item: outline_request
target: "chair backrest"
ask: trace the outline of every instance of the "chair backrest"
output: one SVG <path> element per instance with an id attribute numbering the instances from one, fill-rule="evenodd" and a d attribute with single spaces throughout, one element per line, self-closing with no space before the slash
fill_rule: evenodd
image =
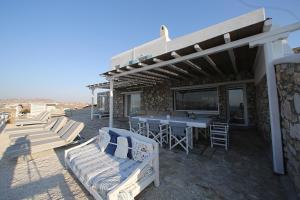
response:
<path id="1" fill-rule="evenodd" d="M 51 130 L 51 128 L 55 125 L 58 120 L 58 118 L 52 118 L 45 126 L 44 128 L 47 130 Z"/>
<path id="2" fill-rule="evenodd" d="M 186 123 L 180 122 L 169 122 L 169 126 L 171 130 L 172 134 L 172 135 L 181 136 L 185 136 L 186 134 L 185 132 L 187 127 Z"/>
<path id="3" fill-rule="evenodd" d="M 56 133 L 67 123 L 68 119 L 67 117 L 59 117 L 59 118 L 55 124 L 52 128 L 51 131 L 55 132 Z"/>
<path id="4" fill-rule="evenodd" d="M 158 133 L 160 130 L 160 126 L 159 128 L 160 122 L 160 120 L 158 120 L 148 119 L 147 122 L 147 126 L 149 129 L 149 131 L 156 133 Z"/>
<path id="5" fill-rule="evenodd" d="M 129 122 L 130 126 L 131 129 L 138 130 L 139 128 L 139 121 L 140 123 L 139 119 L 135 118 L 129 118 Z"/>
<path id="6" fill-rule="evenodd" d="M 213 132 L 211 131 L 216 131 L 220 132 L 227 133 L 229 129 L 229 127 L 228 123 L 220 122 L 213 122 L 211 126 L 210 124 L 210 131 Z"/>
<path id="7" fill-rule="evenodd" d="M 84 123 L 80 122 L 75 122 L 61 137 L 63 139 L 68 143 L 71 142 L 77 137 L 84 127 Z"/>
<path id="8" fill-rule="evenodd" d="M 42 118 L 45 114 L 47 112 L 44 111 L 40 113 L 33 118 L 36 120 L 42 120 Z"/>
<path id="9" fill-rule="evenodd" d="M 50 113 L 49 112 L 45 112 L 40 119 L 42 121 L 47 121 L 50 117 Z"/>
<path id="10" fill-rule="evenodd" d="M 74 120 L 69 120 L 57 133 L 60 137 L 64 135 L 70 128 L 75 122 Z"/>

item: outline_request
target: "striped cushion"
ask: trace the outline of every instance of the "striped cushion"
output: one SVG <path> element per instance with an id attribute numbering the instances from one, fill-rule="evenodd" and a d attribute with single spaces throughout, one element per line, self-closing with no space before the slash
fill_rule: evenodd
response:
<path id="1" fill-rule="evenodd" d="M 70 162 L 70 166 L 73 170 L 76 175 L 87 184 L 95 189 L 100 195 L 102 197 L 106 200 L 107 193 L 117 186 L 129 176 L 138 166 L 141 162 L 126 158 L 118 158 L 104 152 L 101 152 L 99 147 L 97 143 L 93 143 L 74 150 L 68 153 L 67 158 Z M 147 166 L 147 168 L 143 170 L 139 178 L 143 178 L 144 176 L 152 174 L 153 171 L 151 166 Z"/>

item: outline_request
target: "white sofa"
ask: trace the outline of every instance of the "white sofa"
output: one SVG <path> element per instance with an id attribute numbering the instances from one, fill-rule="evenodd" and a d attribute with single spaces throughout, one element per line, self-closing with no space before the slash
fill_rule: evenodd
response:
<path id="1" fill-rule="evenodd" d="M 98 200 L 117 200 L 132 199 L 142 191 L 146 187 L 153 182 L 157 188 L 159 185 L 159 148 L 158 143 L 153 140 L 143 136 L 136 134 L 124 129 L 108 128 L 101 128 L 102 131 L 109 132 L 110 129 L 122 137 L 130 137 L 136 144 L 136 141 L 145 143 L 153 148 L 150 154 L 142 161 L 126 158 L 120 158 L 100 150 L 99 143 L 100 136 L 97 136 L 82 144 L 65 151 L 65 164 L 67 168 L 71 169 L 76 176 L 89 192 Z M 136 150 L 128 147 L 136 156 Z"/>

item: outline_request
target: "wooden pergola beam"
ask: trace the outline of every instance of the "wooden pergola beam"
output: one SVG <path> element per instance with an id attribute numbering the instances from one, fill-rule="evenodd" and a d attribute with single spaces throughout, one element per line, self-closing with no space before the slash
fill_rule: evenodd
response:
<path id="1" fill-rule="evenodd" d="M 230 57 L 231 63 L 232 63 L 235 74 L 238 74 L 238 71 L 236 63 L 236 58 L 234 53 L 233 48 L 229 48 L 231 49 L 228 49 L 228 52 Z M 225 44 L 229 43 L 231 42 L 231 38 L 229 33 L 225 33 L 227 34 L 224 34 L 224 38 Z"/>
<path id="2" fill-rule="evenodd" d="M 195 64 L 189 60 L 185 60 L 184 63 L 185 63 L 192 67 L 201 73 L 206 76 L 211 76 L 206 72 L 199 66 Z M 181 57 L 181 55 L 180 55 L 176 52 L 174 50 L 171 54 L 172 57 L 177 58 Z"/>
<path id="3" fill-rule="evenodd" d="M 224 77 L 224 73 L 218 68 L 216 64 L 210 57 L 211 56 L 206 55 L 205 57 L 204 55 L 204 58 L 215 70 L 216 71 L 222 76 Z M 199 44 L 195 44 L 194 47 L 194 49 L 198 52 L 204 51 L 203 50 L 200 46 Z"/>
<path id="4" fill-rule="evenodd" d="M 198 77 L 192 74 L 191 74 L 187 71 L 183 69 L 180 69 L 182 68 L 176 66 L 172 64 L 168 65 L 167 66 L 175 70 L 176 71 L 177 71 L 190 77 L 197 78 L 198 78 Z M 153 58 L 153 61 L 156 63 L 160 63 L 165 61 L 162 60 L 157 58 Z M 184 79 L 188 79 L 188 78 L 180 76 L 180 78 Z M 155 69 L 159 69 L 161 68 L 157 68 Z"/>

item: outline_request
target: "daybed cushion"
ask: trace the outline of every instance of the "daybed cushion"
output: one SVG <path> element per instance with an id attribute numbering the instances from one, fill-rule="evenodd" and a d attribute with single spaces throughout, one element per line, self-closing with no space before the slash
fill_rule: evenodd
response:
<path id="1" fill-rule="evenodd" d="M 107 193 L 117 186 L 123 181 L 136 169 L 141 162 L 126 158 L 125 159 L 116 157 L 101 151 L 97 143 L 92 143 L 82 147 L 69 152 L 67 156 L 70 166 L 78 178 L 86 184 L 90 186 L 96 190 L 104 200 L 107 197 Z M 139 175 L 138 180 L 139 180 L 146 176 L 150 176 L 153 172 L 152 166 L 148 165 Z"/>

